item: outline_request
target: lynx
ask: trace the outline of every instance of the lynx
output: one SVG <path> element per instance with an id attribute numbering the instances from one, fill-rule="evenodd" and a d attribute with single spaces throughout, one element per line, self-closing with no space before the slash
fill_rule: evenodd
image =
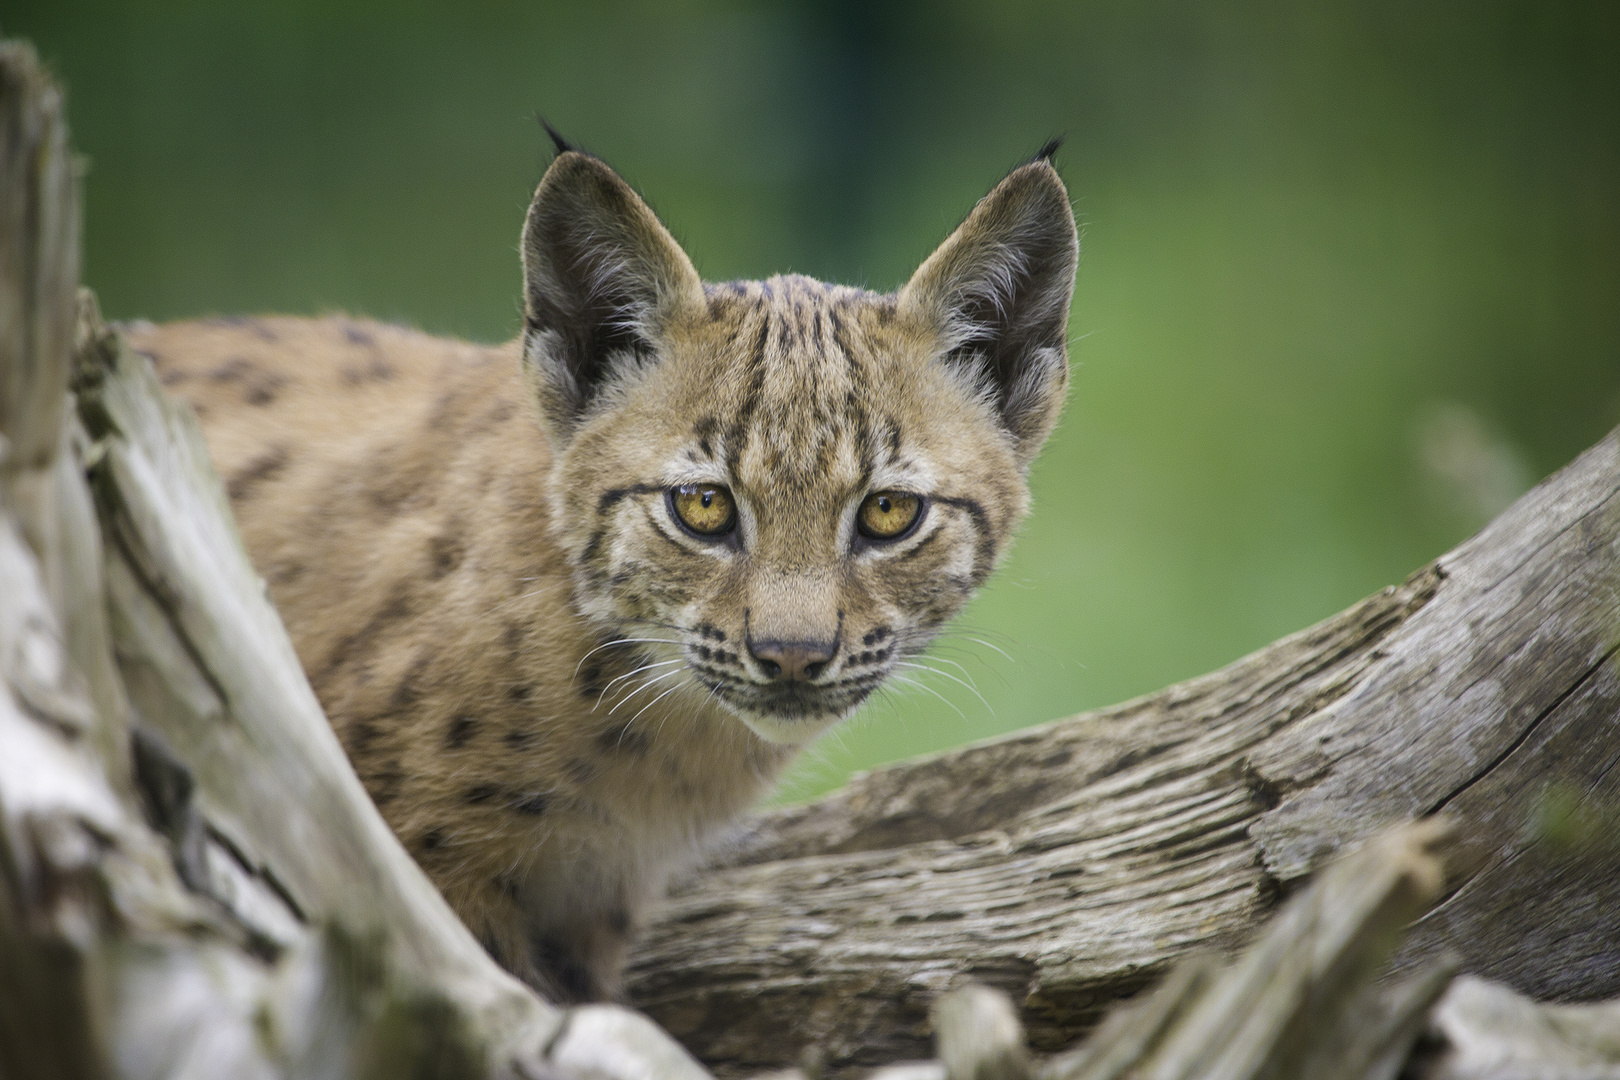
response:
<path id="1" fill-rule="evenodd" d="M 358 319 L 269 317 L 135 327 L 133 341 L 197 413 L 252 557 L 284 619 L 312 685 L 376 805 L 465 922 L 501 963 L 557 1001 L 617 996 L 627 947 L 651 900 L 766 792 L 797 751 L 856 709 L 908 657 L 920 653 L 998 564 L 1027 505 L 1026 472 L 1059 415 L 1067 384 L 1066 325 L 1079 248 L 1074 218 L 1049 148 L 1005 177 L 896 293 L 882 295 L 795 276 L 709 285 L 641 198 L 607 164 L 560 141 L 523 225 L 524 327 L 519 341 L 485 348 Z"/>

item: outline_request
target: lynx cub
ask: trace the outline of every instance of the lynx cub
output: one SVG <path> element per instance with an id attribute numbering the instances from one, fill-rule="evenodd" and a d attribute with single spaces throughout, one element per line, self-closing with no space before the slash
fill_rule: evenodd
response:
<path id="1" fill-rule="evenodd" d="M 198 414 L 251 554 L 284 618 L 312 684 L 377 806 L 464 920 L 504 965 L 558 1000 L 613 996 L 628 941 L 649 898 L 765 792 L 797 750 L 854 710 L 908 656 L 920 652 L 998 563 L 1027 504 L 1025 473 L 1058 416 L 1067 382 L 1065 331 L 1078 251 L 1074 218 L 1048 149 L 1003 179 L 897 293 L 880 295 L 794 276 L 708 285 L 645 203 L 602 161 L 563 145 L 536 191 L 522 234 L 526 321 L 519 341 L 489 349 L 344 317 L 217 320 L 135 330 L 133 340 Z"/>

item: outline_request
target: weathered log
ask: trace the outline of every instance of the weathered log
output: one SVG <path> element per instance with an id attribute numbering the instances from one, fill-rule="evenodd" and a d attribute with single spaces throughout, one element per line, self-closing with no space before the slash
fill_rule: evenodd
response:
<path id="1" fill-rule="evenodd" d="M 1224 965 L 1210 952 L 1184 958 L 1156 990 L 1115 1010 L 1078 1048 L 1031 1066 L 1013 1004 L 1004 994 L 975 983 L 943 995 L 932 1012 L 940 1060 L 882 1067 L 869 1080 L 1252 1080 L 1295 1077 L 1308 1080 L 1509 1080 L 1613 1080 L 1620 1075 L 1620 999 L 1596 1005 L 1552 1005 L 1533 1002 L 1502 985 L 1468 975 L 1453 982 L 1454 957 L 1434 964 L 1403 982 L 1374 981 L 1411 921 L 1428 910 L 1447 884 L 1446 870 L 1435 851 L 1454 823 L 1447 818 L 1432 818 L 1392 829 L 1339 860 L 1290 900 L 1239 959 Z"/>
<path id="2" fill-rule="evenodd" d="M 1594 998 L 1620 994 L 1620 878 L 1613 858 L 1570 858 L 1539 844 L 1528 824 L 1551 792 L 1613 805 L 1620 782 L 1620 674 L 1613 660 L 1620 624 L 1620 431 L 1524 497 L 1477 536 L 1399 585 L 1215 673 L 1112 708 L 863 775 L 821 801 L 764 815 L 731 853 L 678 889 L 638 951 L 631 977 L 632 998 L 721 1074 L 777 1067 L 818 1046 L 833 1069 L 925 1055 L 928 1002 L 952 980 L 971 975 L 1012 995 L 1038 1049 L 1058 1050 L 1092 1025 L 1106 1007 L 1157 979 L 1185 952 L 1240 943 L 1325 856 L 1394 822 L 1443 810 L 1461 822 L 1450 859 L 1468 868 L 1453 895 L 1419 923 L 1395 964 L 1403 972 L 1454 949 L 1465 968 L 1541 998 Z"/>
<path id="3" fill-rule="evenodd" d="M 224 495 L 190 411 L 164 394 L 148 364 L 105 329 L 77 291 L 77 185 L 58 93 L 26 44 L 0 43 L 0 538 L 0 1077 L 514 1077 L 555 1075 L 558 1061 L 602 1077 L 706 1075 L 677 1045 L 643 1018 L 614 1006 L 568 1013 L 547 1004 L 498 967 L 455 917 L 376 812 L 343 755 L 236 535 Z"/>
<path id="4" fill-rule="evenodd" d="M 1180 970 L 1142 1004 L 1118 1012 L 1076 1052 L 1056 1058 L 1047 1068 L 1049 1080 L 1107 1080 L 1128 1075 L 1160 1080 L 1194 1080 L 1201 1077 L 1253 1080 L 1263 1077 L 1309 1077 L 1313 1080 L 1390 1080 L 1402 1066 L 1431 1005 L 1450 979 L 1450 967 L 1439 965 L 1408 983 L 1383 988 L 1373 983 L 1408 922 L 1427 911 L 1446 883 L 1445 871 L 1434 850 L 1449 831 L 1450 821 L 1434 818 L 1394 829 L 1339 861 L 1291 901 L 1240 959 L 1222 969 L 1206 954 L 1182 962 Z"/>

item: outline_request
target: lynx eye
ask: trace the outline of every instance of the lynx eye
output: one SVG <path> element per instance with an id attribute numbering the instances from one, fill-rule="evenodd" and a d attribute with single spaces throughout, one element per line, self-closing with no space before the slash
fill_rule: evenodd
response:
<path id="1" fill-rule="evenodd" d="M 871 539 L 883 541 L 898 539 L 912 528 L 921 516 L 922 500 L 918 495 L 892 491 L 883 491 L 870 494 L 860 506 L 857 517 L 857 525 L 861 534 Z"/>
<path id="2" fill-rule="evenodd" d="M 678 486 L 669 492 L 670 505 L 677 520 L 690 531 L 703 537 L 717 537 L 727 534 L 734 528 L 736 520 L 735 504 L 729 491 L 721 485 L 701 483 Z"/>

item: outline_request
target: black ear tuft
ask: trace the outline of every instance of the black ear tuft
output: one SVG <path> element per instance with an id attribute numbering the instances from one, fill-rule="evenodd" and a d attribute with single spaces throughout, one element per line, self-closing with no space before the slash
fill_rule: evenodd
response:
<path id="1" fill-rule="evenodd" d="M 1051 139 L 1044 144 L 1029 161 L 1028 163 L 1044 161 L 1051 164 L 1054 157 L 1063 144 L 1065 137 L 1060 135 Z"/>
<path id="2" fill-rule="evenodd" d="M 576 151 L 578 148 L 561 135 L 543 116 L 537 114 L 536 118 L 552 141 L 558 155 L 572 151 Z"/>

